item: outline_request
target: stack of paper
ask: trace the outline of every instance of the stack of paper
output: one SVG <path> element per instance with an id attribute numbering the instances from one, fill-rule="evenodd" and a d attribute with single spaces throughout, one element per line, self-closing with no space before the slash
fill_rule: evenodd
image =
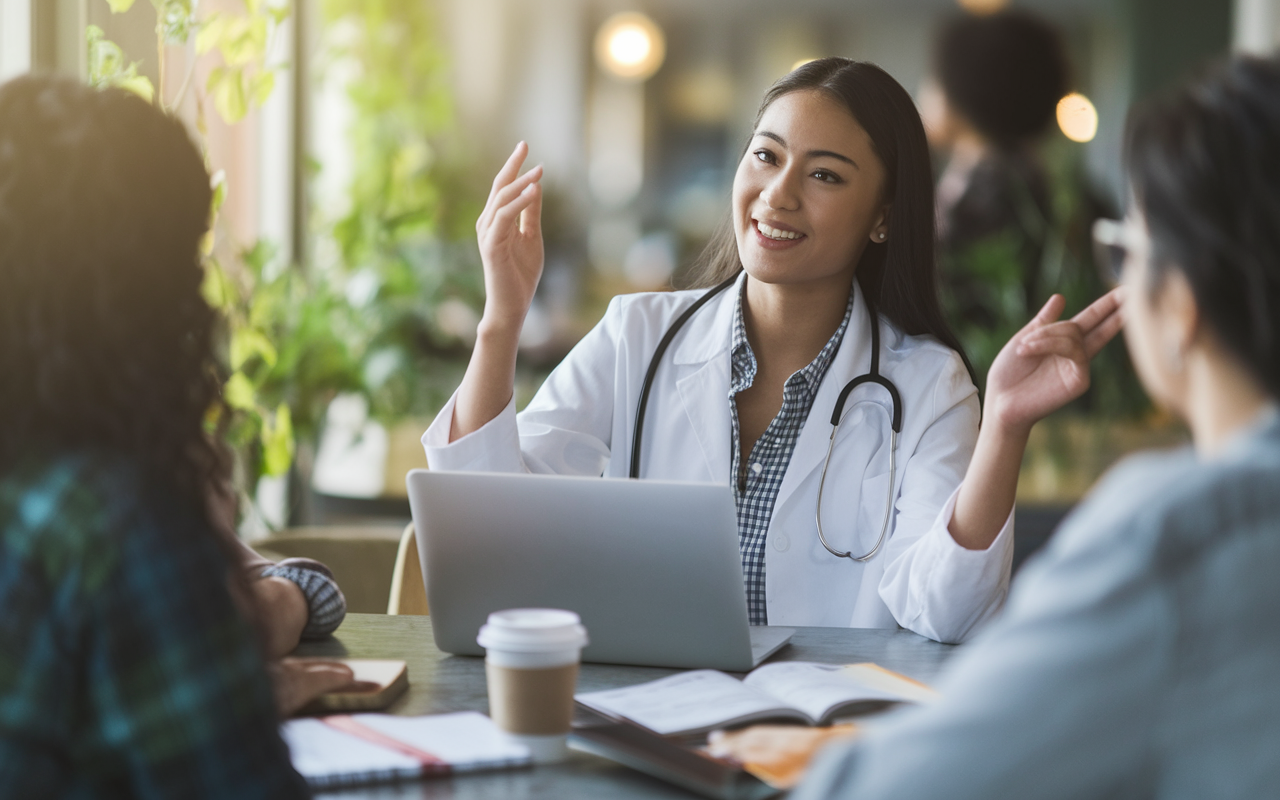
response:
<path id="1" fill-rule="evenodd" d="M 292 720 L 282 725 L 282 734 L 290 749 L 293 765 L 313 788 L 413 779 L 425 776 L 528 765 L 532 760 L 527 748 L 508 739 L 487 716 L 473 712 L 417 717 L 403 717 L 381 714 L 342 715 Z"/>

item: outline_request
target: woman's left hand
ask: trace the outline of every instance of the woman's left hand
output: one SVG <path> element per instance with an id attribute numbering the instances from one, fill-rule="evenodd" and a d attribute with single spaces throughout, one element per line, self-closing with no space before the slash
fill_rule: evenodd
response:
<path id="1" fill-rule="evenodd" d="M 1057 321 L 1065 306 L 1065 299 L 1057 294 L 1051 297 L 1037 315 L 1002 348 L 988 373 L 986 407 L 986 418 L 1008 430 L 1025 433 L 1038 421 L 1085 392 L 1090 385 L 1089 362 L 1122 327 L 1122 288 L 1116 288 L 1100 298 L 1069 320 Z"/>

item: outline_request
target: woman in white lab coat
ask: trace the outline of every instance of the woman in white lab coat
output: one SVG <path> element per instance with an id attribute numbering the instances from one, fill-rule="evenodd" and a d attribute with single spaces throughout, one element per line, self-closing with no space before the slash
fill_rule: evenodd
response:
<path id="1" fill-rule="evenodd" d="M 1047 327 L 1030 348 L 1015 348 L 990 371 L 987 419 L 979 436 L 980 403 L 964 358 L 939 309 L 934 279 L 932 186 L 925 134 L 910 97 L 891 77 L 873 65 L 830 57 L 804 65 L 780 81 L 767 93 L 735 177 L 731 222 L 708 249 L 702 268 L 704 285 L 733 282 L 688 318 L 655 370 L 640 454 L 640 478 L 728 483 L 734 485 L 749 611 L 753 624 L 904 627 L 941 641 L 960 641 L 999 609 L 1007 589 L 1012 552 L 1012 511 L 1018 467 L 1031 424 L 1088 387 L 1088 359 L 1118 330 L 1117 298 L 1111 294 L 1068 322 L 1056 322 L 1063 300 L 1055 296 L 1021 335 Z M 523 413 L 514 412 L 513 383 L 518 337 L 542 270 L 540 166 L 516 177 L 527 151 L 522 142 L 495 180 L 488 204 L 477 225 L 488 293 L 475 351 L 462 384 L 422 438 L 431 468 L 628 477 L 637 401 L 655 349 L 673 323 L 706 289 L 615 297 L 603 319 L 556 368 Z M 836 402 L 846 384 L 872 367 L 873 305 L 879 319 L 878 369 L 900 392 L 903 420 L 891 471 L 890 393 L 879 385 L 861 384 L 845 403 L 822 493 L 822 542 L 814 519 Z"/>

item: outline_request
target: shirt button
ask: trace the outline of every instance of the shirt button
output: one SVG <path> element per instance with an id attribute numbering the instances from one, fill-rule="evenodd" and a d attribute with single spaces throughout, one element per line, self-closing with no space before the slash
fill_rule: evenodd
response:
<path id="1" fill-rule="evenodd" d="M 773 538 L 773 542 L 775 549 L 779 552 L 786 552 L 790 546 L 790 538 L 785 534 L 776 534 Z"/>
<path id="2" fill-rule="evenodd" d="M 763 469 L 763 465 L 758 462 L 752 464 L 751 468 L 754 473 L 757 474 L 761 473 Z"/>

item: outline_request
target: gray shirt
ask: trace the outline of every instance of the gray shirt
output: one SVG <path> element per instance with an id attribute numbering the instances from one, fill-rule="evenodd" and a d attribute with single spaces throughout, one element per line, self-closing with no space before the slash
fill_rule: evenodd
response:
<path id="1" fill-rule="evenodd" d="M 958 653 L 939 685 L 944 698 L 932 706 L 895 713 L 856 744 L 836 748 L 821 758 L 792 800 L 908 798 L 1245 798 L 1280 797 L 1280 420 L 1273 410 L 1215 459 L 1200 462 L 1190 449 L 1137 456 L 1114 468 L 1014 583 L 1005 615 Z"/>

